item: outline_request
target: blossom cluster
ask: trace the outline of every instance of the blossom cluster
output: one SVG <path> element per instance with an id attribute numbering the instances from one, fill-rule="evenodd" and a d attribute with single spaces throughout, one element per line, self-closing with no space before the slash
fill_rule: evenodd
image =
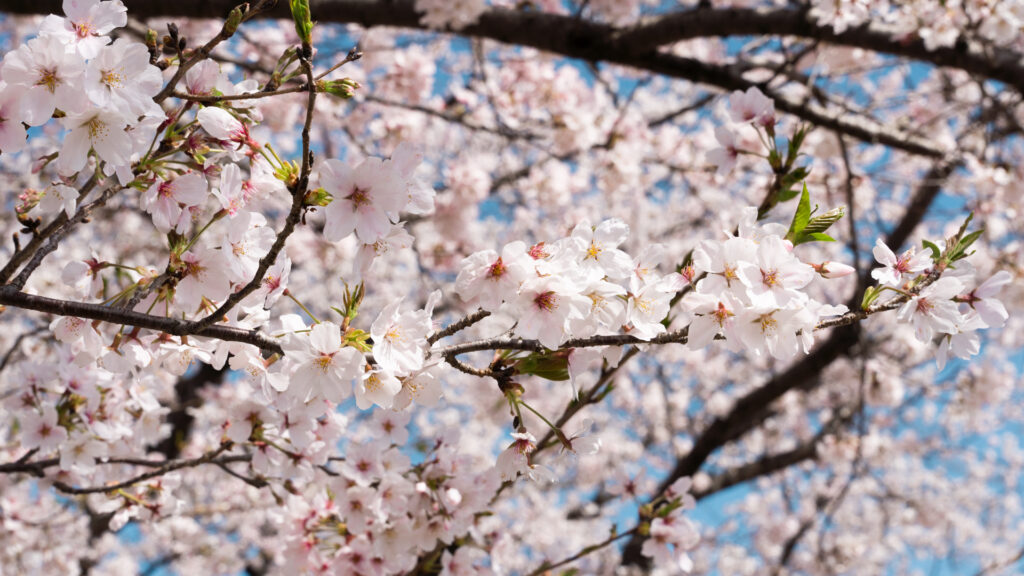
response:
<path id="1" fill-rule="evenodd" d="M 1003 269 L 972 289 L 966 290 L 975 280 L 975 273 L 969 263 L 964 262 L 954 269 L 950 269 L 909 298 L 899 309 L 897 317 L 913 326 L 918 340 L 930 344 L 937 333 L 940 337 L 935 359 L 940 370 L 945 367 L 950 354 L 966 360 L 980 352 L 981 342 L 979 329 L 1003 327 L 1009 317 L 1003 302 L 994 298 L 1002 288 L 1011 282 L 1012 276 Z M 872 277 L 878 281 L 880 286 L 897 289 L 906 288 L 920 274 L 930 271 L 935 263 L 932 253 L 911 248 L 898 256 L 879 239 L 872 251 L 876 259 L 883 267 L 872 270 Z"/>
<path id="2" fill-rule="evenodd" d="M 643 452 L 658 443 L 678 457 L 706 418 L 728 418 L 731 396 L 764 377 L 765 369 L 811 352 L 818 330 L 893 309 L 890 326 L 929 344 L 938 336 L 938 363 L 979 354 L 983 328 L 1001 327 L 1010 316 L 996 294 L 1012 282 L 1006 271 L 978 284 L 959 235 L 943 245 L 897 255 L 879 240 L 870 299 L 853 312 L 832 297 L 855 268 L 832 260 L 842 251 L 803 245 L 832 238 L 763 220 L 763 211 L 714 192 L 742 154 L 763 155 L 743 139 L 752 127 L 763 138 L 776 181 L 767 207 L 784 207 L 808 172 L 792 166 L 800 145 L 782 162 L 774 101 L 755 87 L 728 95 L 730 126 L 713 131 L 721 147 L 704 154 L 719 170 L 696 176 L 710 191 L 672 206 L 653 202 L 633 218 L 598 220 L 609 210 L 579 192 L 594 184 L 618 192 L 650 183 L 639 161 L 650 153 L 689 165 L 669 128 L 658 129 L 616 94 L 595 91 L 578 69 L 516 55 L 487 79 L 489 61 L 478 63 L 491 98 L 458 92 L 432 117 L 512 138 L 542 118 L 535 147 L 550 139 L 552 155 L 516 187 L 517 200 L 567 208 L 559 219 L 514 212 L 501 250 L 483 249 L 498 237 L 474 207 L 501 187 L 487 173 L 505 157 L 440 166 L 449 186 L 440 196 L 422 175 L 440 149 L 473 149 L 439 131 L 404 141 L 425 123 L 408 118 L 436 104 L 434 53 L 417 43 L 372 55 L 390 66 L 380 85 L 409 100 L 382 122 L 363 101 L 349 112 L 305 81 L 291 37 L 268 29 L 255 34 L 284 53 L 266 84 L 199 53 L 172 28 L 162 47 L 109 36 L 128 21 L 122 0 L 65 0 L 65 17 L 46 17 L 37 36 L 5 55 L 0 66 L 0 153 L 39 152 L 30 177 L 49 181 L 22 194 L 16 211 L 30 246 L 14 242 L 19 258 L 42 243 L 47 230 L 60 231 L 35 258 L 20 260 L 26 279 L 62 238 L 68 238 L 31 280 L 8 283 L 4 295 L 66 297 L 50 326 L 29 324 L 3 360 L 5 438 L 0 493 L 0 563 L 72 573 L 59 556 L 75 557 L 66 542 L 40 553 L 31 514 L 66 515 L 104 519 L 111 534 L 134 522 L 152 542 L 192 541 L 224 573 L 240 572 L 256 547 L 279 572 L 400 574 L 423 568 L 447 575 L 527 573 L 506 558 L 533 562 L 544 538 L 500 526 L 507 515 L 519 520 L 517 530 L 542 524 L 550 504 L 566 495 L 548 482 L 567 479 L 594 491 L 593 502 L 575 502 L 589 532 L 599 523 L 588 516 L 608 500 L 639 511 L 640 554 L 669 571 L 704 570 L 689 557 L 702 537 L 689 518 L 691 478 L 679 478 L 645 505 L 643 471 L 661 466 Z M 277 130 L 313 99 L 326 127 L 371 135 L 381 148 L 349 146 L 339 159 L 328 137 L 298 160 L 281 159 L 295 147 L 294 132 L 276 140 Z M 478 22 L 488 2 L 417 0 L 414 5 L 428 28 L 459 30 Z M 625 367 L 626 351 L 647 353 L 683 376 L 713 382 L 686 389 L 652 385 L 651 365 Z M 867 401 L 894 404 L 896 385 L 880 382 L 900 368 L 872 358 L 862 370 L 875 378 Z M 585 11 L 616 26 L 639 15 L 641 2 L 594 1 Z M 693 219 L 696 240 L 667 232 L 656 245 L 641 221 L 654 210 L 665 229 L 679 231 L 675 213 Z M 778 427 L 808 428 L 788 396 L 758 444 Z M 830 464 L 852 459 L 849 439 L 827 435 L 819 451 Z M 226 560 L 212 534 L 228 516 L 241 521 L 224 531 L 237 557 Z M 95 555 L 109 573 L 137 573 L 104 556 L 116 538 L 109 533 Z M 167 553 L 183 574 L 200 561 L 192 548 Z M 706 233 L 709 209 L 721 210 L 730 231 Z M 751 449 L 739 444 L 713 465 L 739 463 Z M 975 390 L 963 404 L 991 402 L 1005 392 Z M 80 243 L 83 224 L 96 224 L 105 241 Z M 589 148 L 599 148 L 597 163 L 561 161 Z M 834 402 L 809 395 L 798 399 L 829 414 Z M 723 369 L 739 355 L 749 355 L 752 367 Z M 737 380 L 718 388 L 711 366 Z M 644 466 L 636 477 L 617 468 L 630 460 Z M 533 8 L 564 13 L 563 3 L 544 1 Z M 376 276 L 371 266 L 382 260 L 399 264 Z M 27 489 L 9 470 L 39 478 Z M 71 316 L 75 306 L 107 321 Z M 549 558 L 570 556 L 560 540 Z M 230 375 L 207 387 L 210 372 Z M 501 129 L 483 129 L 492 112 Z M 551 531 L 577 522 L 558 518 Z M 702 473 L 700 492 L 715 483 Z M 536 515 L 526 523 L 515 507 Z M 661 430 L 647 420 L 670 420 Z"/>
<path id="3" fill-rule="evenodd" d="M 646 342 L 666 332 L 671 301 L 686 288 L 682 303 L 685 315 L 675 323 L 689 321 L 688 346 L 699 350 L 721 335 L 732 350 L 745 349 L 755 354 L 765 352 L 784 360 L 813 345 L 813 329 L 822 318 L 846 313 L 846 307 L 829 305 L 812 299 L 803 289 L 817 277 L 834 278 L 853 272 L 849 266 L 836 263 L 806 264 L 793 254 L 793 244 L 783 239 L 786 227 L 776 224 L 757 225 L 757 208 L 749 207 L 736 235 L 723 240 L 706 240 L 694 251 L 692 261 L 677 272 L 661 274 L 657 266 L 666 257 L 664 246 L 651 246 L 635 258 L 618 248 L 627 240 L 628 228 L 621 220 L 611 219 L 594 226 L 584 222 L 575 227 L 570 236 L 549 244 L 541 242 L 530 247 L 520 241 L 509 243 L 500 251 L 476 252 L 462 263 L 455 287 L 464 300 L 491 312 L 504 312 L 517 319 L 514 332 L 522 338 L 535 338 L 548 349 L 557 349 L 570 339 L 613 334 L 628 334 Z"/>

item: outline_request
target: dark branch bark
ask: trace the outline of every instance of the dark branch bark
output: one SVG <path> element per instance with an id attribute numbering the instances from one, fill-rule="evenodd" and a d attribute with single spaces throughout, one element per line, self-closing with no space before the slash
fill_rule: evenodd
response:
<path id="1" fill-rule="evenodd" d="M 493 8 L 484 14 L 478 23 L 458 32 L 467 35 L 490 38 L 511 44 L 528 45 L 581 58 L 581 52 L 603 53 L 648 54 L 663 45 L 695 38 L 772 35 L 808 38 L 839 46 L 854 47 L 930 63 L 937 66 L 961 69 L 1002 82 L 1024 92 L 1024 68 L 1019 54 L 1011 51 L 995 51 L 991 57 L 976 45 L 928 50 L 920 37 L 897 34 L 883 25 L 872 23 L 837 33 L 830 27 L 820 26 L 809 20 L 805 10 L 784 8 L 771 9 L 751 8 L 702 8 L 678 11 L 655 17 L 625 30 L 571 16 Z M 367 27 L 378 26 L 424 28 L 411 0 L 311 0 L 311 11 L 317 22 L 354 23 Z M 171 17 L 224 18 L 236 4 L 238 0 L 123 0 L 132 16 L 140 18 Z M 62 14 L 61 0 L 6 0 L 2 10 L 14 14 Z M 282 1 L 264 16 L 288 18 L 288 4 Z"/>
<path id="2" fill-rule="evenodd" d="M 988 55 L 975 43 L 962 48 L 958 46 L 928 50 L 923 40 L 915 35 L 901 35 L 881 24 L 873 22 L 837 33 L 831 27 L 818 25 L 809 19 L 805 10 L 748 8 L 714 9 L 702 9 L 679 11 L 656 17 L 620 33 L 617 38 L 619 44 L 636 54 L 679 41 L 697 38 L 738 36 L 792 36 L 816 40 L 839 46 L 854 47 L 931 63 L 937 66 L 961 69 L 1002 82 L 1024 93 L 1024 70 L 1020 54 L 1011 51 L 997 50 Z"/>
<path id="3" fill-rule="evenodd" d="M 178 336 L 193 335 L 249 344 L 270 352 L 283 353 L 279 344 L 271 338 L 257 331 L 225 326 L 216 325 L 193 332 L 191 322 L 178 320 L 93 304 L 61 300 L 24 293 L 9 286 L 2 286 L 0 290 L 0 304 L 25 309 L 64 316 L 70 316 L 155 330 Z"/>

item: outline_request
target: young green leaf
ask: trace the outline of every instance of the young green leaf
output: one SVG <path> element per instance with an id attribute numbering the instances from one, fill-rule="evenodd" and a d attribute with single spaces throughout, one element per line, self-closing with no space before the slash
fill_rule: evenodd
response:
<path id="1" fill-rule="evenodd" d="M 809 195 L 806 184 L 804 184 L 799 202 L 788 232 L 785 239 L 793 240 L 802 232 L 809 222 L 811 213 Z"/>

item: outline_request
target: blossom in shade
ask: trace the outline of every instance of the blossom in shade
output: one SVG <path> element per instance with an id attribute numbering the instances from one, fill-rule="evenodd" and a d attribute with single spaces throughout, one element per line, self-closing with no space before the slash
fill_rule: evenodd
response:
<path id="1" fill-rule="evenodd" d="M 33 410 L 26 413 L 21 419 L 21 428 L 22 432 L 21 441 L 22 447 L 26 449 L 32 449 L 36 448 L 45 453 L 57 448 L 68 439 L 67 430 L 58 424 L 58 416 L 54 407 L 48 405 L 43 407 L 41 414 Z"/>
<path id="2" fill-rule="evenodd" d="M 357 406 L 361 409 L 367 409 L 376 404 L 383 408 L 391 408 L 395 397 L 402 388 L 402 384 L 395 375 L 385 370 L 375 370 L 365 372 L 355 385 L 355 393 Z"/>
<path id="3" fill-rule="evenodd" d="M 204 298 L 211 301 L 219 301 L 226 297 L 230 290 L 230 267 L 223 252 L 206 246 L 197 246 L 181 255 L 183 277 L 178 283 L 175 294 L 175 301 L 185 309 L 191 312 L 199 306 Z"/>
<path id="4" fill-rule="evenodd" d="M 758 87 L 750 87 L 745 92 L 735 91 L 729 95 L 729 112 L 733 122 L 744 123 L 756 122 L 764 126 L 772 126 L 775 122 L 774 101 L 764 95 Z"/>
<path id="5" fill-rule="evenodd" d="M 25 147 L 27 134 L 22 122 L 21 94 L 15 89 L 8 89 L 4 83 L 0 82 L 0 152 L 8 154 L 18 152 Z"/>
<path id="6" fill-rule="evenodd" d="M 718 126 L 715 130 L 715 136 L 720 146 L 707 152 L 707 161 L 716 166 L 718 174 L 726 174 L 732 171 L 737 163 L 740 152 L 739 145 L 739 141 L 735 133 L 725 126 Z"/>

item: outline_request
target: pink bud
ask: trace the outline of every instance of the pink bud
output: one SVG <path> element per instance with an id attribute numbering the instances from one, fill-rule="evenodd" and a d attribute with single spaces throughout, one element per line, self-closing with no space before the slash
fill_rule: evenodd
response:
<path id="1" fill-rule="evenodd" d="M 812 265 L 815 269 L 822 277 L 830 279 L 843 277 L 851 274 L 855 272 L 854 268 L 848 265 L 840 263 L 826 261 L 819 265 Z"/>

